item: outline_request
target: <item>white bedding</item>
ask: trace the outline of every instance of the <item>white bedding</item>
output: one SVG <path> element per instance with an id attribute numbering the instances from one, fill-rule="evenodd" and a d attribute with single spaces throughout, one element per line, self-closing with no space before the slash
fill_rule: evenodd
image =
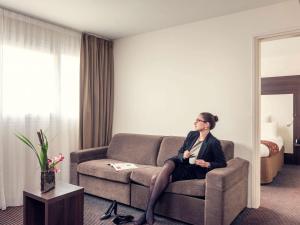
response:
<path id="1" fill-rule="evenodd" d="M 279 150 L 281 150 L 283 145 L 283 138 L 280 136 L 279 136 L 275 138 L 262 138 L 262 140 L 267 140 L 273 142 L 277 144 L 279 148 Z M 268 157 L 270 153 L 270 152 L 267 146 L 266 146 L 262 144 L 260 144 L 260 157 Z"/>

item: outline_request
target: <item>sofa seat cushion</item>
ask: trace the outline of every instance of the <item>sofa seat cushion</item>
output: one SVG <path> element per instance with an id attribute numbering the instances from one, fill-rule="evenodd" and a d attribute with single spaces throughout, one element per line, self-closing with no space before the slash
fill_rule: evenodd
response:
<path id="1" fill-rule="evenodd" d="M 169 184 L 168 188 L 164 191 L 166 192 L 180 194 L 184 195 L 201 197 L 205 196 L 205 179 L 193 179 L 191 180 L 187 180 L 174 182 Z M 148 187 L 150 186 L 152 176 L 154 175 L 158 175 L 162 168 L 163 167 L 159 167 L 150 166 L 143 168 L 138 168 L 131 172 L 130 179 L 134 182 L 142 185 Z"/>
<path id="2" fill-rule="evenodd" d="M 135 182 L 144 186 L 150 186 L 152 176 L 156 174 L 157 175 L 161 171 L 162 167 L 149 166 L 146 168 L 139 168 L 135 169 L 134 173 L 131 173 L 130 179 Z"/>
<path id="3" fill-rule="evenodd" d="M 118 171 L 117 171 L 111 166 L 107 164 L 112 163 L 122 163 L 123 161 L 116 160 L 110 159 L 100 159 L 96 160 L 92 160 L 84 162 L 79 164 L 77 168 L 78 173 L 95 177 L 123 183 L 129 183 L 130 179 L 130 175 L 133 170 L 136 170 L 134 169 L 129 169 Z M 144 165 L 134 164 L 139 168 L 147 167 L 148 166 Z"/>

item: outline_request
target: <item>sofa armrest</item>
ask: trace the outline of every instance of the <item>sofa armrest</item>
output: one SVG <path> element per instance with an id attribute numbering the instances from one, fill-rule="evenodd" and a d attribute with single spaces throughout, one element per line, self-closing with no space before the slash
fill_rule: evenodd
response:
<path id="1" fill-rule="evenodd" d="M 205 214 L 204 218 L 205 222 L 205 225 L 229 225 L 242 210 L 247 206 L 248 186 L 248 177 L 249 161 L 239 158 L 235 158 L 227 161 L 227 167 L 215 169 L 207 173 L 206 178 L 205 208 Z"/>
<path id="2" fill-rule="evenodd" d="M 71 160 L 70 167 L 70 183 L 76 185 L 80 184 L 79 183 L 77 169 L 78 164 L 87 161 L 97 159 L 106 158 L 106 157 L 108 146 L 101 146 L 103 147 L 90 148 L 88 149 L 78 150 L 70 153 L 70 162 Z"/>
<path id="3" fill-rule="evenodd" d="M 107 152 L 108 146 L 101 146 L 103 147 L 90 148 L 88 149 L 78 150 L 70 153 L 70 158 L 71 162 L 79 164 L 80 163 L 85 161 L 89 161 L 89 160 L 105 158 Z"/>

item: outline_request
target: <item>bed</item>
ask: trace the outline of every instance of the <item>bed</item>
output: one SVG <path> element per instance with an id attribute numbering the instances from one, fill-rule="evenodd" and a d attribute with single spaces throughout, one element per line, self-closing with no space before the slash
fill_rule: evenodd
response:
<path id="1" fill-rule="evenodd" d="M 260 146 L 261 168 L 261 184 L 271 183 L 281 169 L 284 163 L 284 143 L 283 138 L 277 135 L 277 124 L 269 122 L 267 123 L 262 123 L 261 130 L 261 142 Z"/>

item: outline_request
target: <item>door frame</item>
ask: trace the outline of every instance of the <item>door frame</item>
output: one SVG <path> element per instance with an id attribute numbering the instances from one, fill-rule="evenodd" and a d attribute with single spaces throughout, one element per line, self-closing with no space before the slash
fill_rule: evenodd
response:
<path id="1" fill-rule="evenodd" d="M 253 208 L 258 208 L 260 205 L 260 195 L 261 191 L 260 178 L 260 154 L 259 150 L 260 144 L 260 111 L 261 111 L 260 107 L 261 101 L 260 97 L 261 93 L 261 77 L 260 73 L 261 47 L 260 42 L 267 41 L 287 38 L 296 37 L 300 37 L 300 28 L 296 28 L 296 29 L 280 31 L 280 32 L 269 33 L 255 36 L 253 39 L 253 68 L 252 85 L 253 89 L 252 100 L 252 110 L 253 108 L 252 114 L 254 118 L 252 122 L 252 143 L 254 147 L 254 152 L 252 155 L 252 182 L 253 180 L 251 189 L 252 195 L 251 204 Z"/>

